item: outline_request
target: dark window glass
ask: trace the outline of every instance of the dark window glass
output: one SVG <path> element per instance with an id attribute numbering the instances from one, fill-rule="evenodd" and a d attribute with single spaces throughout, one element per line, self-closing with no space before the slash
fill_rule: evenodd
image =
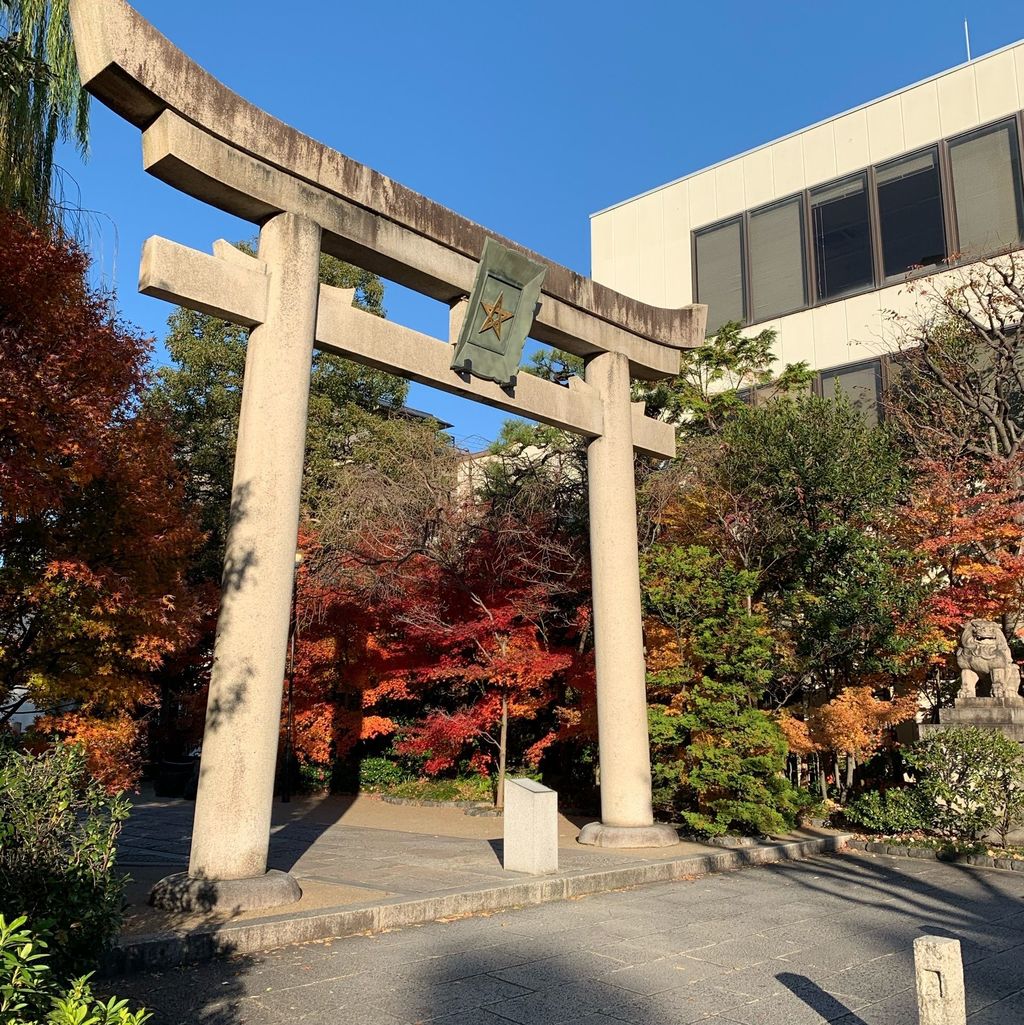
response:
<path id="1" fill-rule="evenodd" d="M 712 334 L 728 321 L 740 321 L 744 319 L 743 263 L 741 225 L 739 219 L 697 234 L 695 242 L 697 275 L 697 301 L 708 305 L 707 334 Z"/>
<path id="2" fill-rule="evenodd" d="M 925 153 L 908 156 L 879 167 L 876 173 L 884 273 L 887 278 L 903 274 L 913 267 L 939 264 L 945 257 L 945 241 L 937 153 L 933 150 Z"/>
<path id="3" fill-rule="evenodd" d="M 797 198 L 750 214 L 749 237 L 751 272 L 751 318 L 755 323 L 799 309 L 806 305 L 804 274 L 802 202 Z"/>
<path id="4" fill-rule="evenodd" d="M 1005 122 L 995 127 L 973 133 L 950 143 L 950 159 L 953 181 L 960 253 L 979 257 L 1015 243 L 1021 238 L 1020 172 L 1015 123 Z"/>
<path id="5" fill-rule="evenodd" d="M 877 425 L 880 418 L 881 384 L 881 369 L 880 362 L 876 360 L 869 362 L 822 372 L 820 380 L 822 397 L 831 399 L 840 394 L 855 408 L 861 411 L 867 423 Z"/>
<path id="6" fill-rule="evenodd" d="M 869 285 L 874 281 L 866 183 L 863 174 L 810 192 L 817 292 L 818 298 L 829 298 Z"/>

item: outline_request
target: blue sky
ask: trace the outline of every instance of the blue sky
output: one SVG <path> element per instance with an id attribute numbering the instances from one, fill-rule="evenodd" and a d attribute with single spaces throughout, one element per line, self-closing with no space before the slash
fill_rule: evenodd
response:
<path id="1" fill-rule="evenodd" d="M 1024 37 L 1024 7 L 1019 0 L 866 0 L 857 6 L 825 2 L 732 0 L 715 3 L 588 0 L 517 0 L 504 4 L 452 0 L 431 4 L 406 0 L 359 3 L 176 0 L 140 0 L 134 5 L 178 46 L 237 92 L 305 132 L 463 214 L 573 269 L 589 273 L 589 213 L 960 63 L 965 59 L 962 18 L 969 17 L 974 57 Z M 214 238 L 250 238 L 253 226 L 216 212 L 144 174 L 139 132 L 94 103 L 91 157 L 84 165 L 68 150 L 59 159 L 80 190 L 82 206 L 95 212 L 90 243 L 104 282 L 114 285 L 123 315 L 160 341 L 166 330 L 167 304 L 135 293 L 142 240 L 154 233 L 207 251 Z M 408 401 L 452 423 L 455 437 L 472 449 L 493 438 L 506 414 L 415 385 Z M 440 337 L 447 331 L 446 308 L 392 285 L 386 299 L 390 317 Z"/>

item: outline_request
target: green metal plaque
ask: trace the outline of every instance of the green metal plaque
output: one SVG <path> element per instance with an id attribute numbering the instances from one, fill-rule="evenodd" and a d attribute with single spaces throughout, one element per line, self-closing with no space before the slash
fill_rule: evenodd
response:
<path id="1" fill-rule="evenodd" d="M 487 237 L 464 321 L 456 344 L 451 368 L 459 372 L 494 382 L 506 388 L 514 388 L 523 349 L 534 319 L 546 268 Z"/>

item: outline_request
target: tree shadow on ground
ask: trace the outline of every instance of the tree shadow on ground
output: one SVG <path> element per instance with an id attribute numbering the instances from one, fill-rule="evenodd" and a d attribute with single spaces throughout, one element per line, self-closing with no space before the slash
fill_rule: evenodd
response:
<path id="1" fill-rule="evenodd" d="M 932 880 L 905 876 L 891 866 L 842 857 L 745 870 L 399 930 L 304 945 L 108 982 L 110 990 L 147 1004 L 156 1011 L 152 1025 L 221 1025 L 305 1023 L 309 1025 L 497 1025 L 572 1022 L 581 1025 L 685 1025 L 700 1022 L 718 1025 L 833 1022 L 837 1025 L 907 1025 L 914 1020 L 912 938 L 945 920 L 951 931 L 976 936 L 977 950 L 965 940 L 968 999 L 978 1025 L 1021 1020 L 1013 993 L 1024 991 L 1019 965 L 1024 947 L 1024 922 L 990 926 L 991 935 L 1015 944 L 998 952 L 982 949 L 986 916 L 1002 904 L 1003 920 L 1024 917 L 1017 895 L 1024 891 L 1024 879 L 968 881 L 955 868 Z M 824 967 L 831 930 L 850 939 L 854 968 Z"/>

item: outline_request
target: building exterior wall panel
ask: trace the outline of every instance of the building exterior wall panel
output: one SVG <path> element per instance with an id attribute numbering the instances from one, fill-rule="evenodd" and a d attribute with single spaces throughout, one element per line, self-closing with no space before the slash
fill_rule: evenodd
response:
<path id="1" fill-rule="evenodd" d="M 798 191 L 803 188 L 807 177 L 805 173 L 802 141 L 800 136 L 793 136 L 771 145 L 775 194 L 773 198 L 778 198 Z"/>
<path id="2" fill-rule="evenodd" d="M 816 184 L 836 176 L 836 148 L 832 123 L 826 123 L 802 134 L 804 172 L 808 184 Z"/>
<path id="3" fill-rule="evenodd" d="M 691 241 L 687 182 L 679 182 L 662 191 L 665 233 L 665 282 L 666 286 L 665 305 L 671 309 L 693 303 L 692 288 Z"/>
<path id="4" fill-rule="evenodd" d="M 903 112 L 899 96 L 893 96 L 871 105 L 865 111 L 868 135 L 870 163 L 878 163 L 903 153 L 906 149 L 903 126 Z"/>
<path id="5" fill-rule="evenodd" d="M 1002 52 L 980 62 L 975 67 L 975 77 L 979 124 L 997 120 L 1012 113 L 1021 107 L 1020 95 L 1013 52 Z"/>
<path id="6" fill-rule="evenodd" d="M 866 111 L 859 110 L 837 120 L 834 129 L 834 134 L 836 157 L 836 175 L 841 176 L 861 169 L 871 163 Z"/>
<path id="7" fill-rule="evenodd" d="M 764 147 L 742 158 L 741 162 L 747 206 L 754 207 L 766 204 L 778 197 L 775 190 L 773 166 L 774 147 Z"/>
<path id="8" fill-rule="evenodd" d="M 935 82 L 929 82 L 904 92 L 900 95 L 904 133 L 904 144 L 908 151 L 934 142 L 941 137 L 942 132 L 939 111 L 938 90 Z"/>
<path id="9" fill-rule="evenodd" d="M 663 190 L 644 197 L 637 205 L 638 211 L 639 274 L 637 299 L 654 306 L 666 306 L 665 255 L 665 229 L 663 199 Z"/>
<path id="10" fill-rule="evenodd" d="M 716 184 L 713 172 L 706 172 L 689 178 L 689 188 L 688 192 L 690 224 L 692 230 L 716 220 L 719 215 L 716 194 Z"/>
<path id="11" fill-rule="evenodd" d="M 778 332 L 775 350 L 779 362 L 774 365 L 773 370 L 779 373 L 785 364 L 794 364 L 804 361 L 811 367 L 815 367 L 815 341 L 812 311 L 807 310 L 781 318 L 776 323 Z"/>
<path id="12" fill-rule="evenodd" d="M 597 281 L 606 282 L 617 280 L 614 263 L 613 224 L 612 211 L 604 214 L 591 218 L 591 276 Z"/>
<path id="13" fill-rule="evenodd" d="M 638 204 L 633 203 L 613 211 L 613 242 L 614 264 L 617 283 L 616 289 L 625 295 L 637 298 L 639 290 Z"/>
<path id="14" fill-rule="evenodd" d="M 715 169 L 715 181 L 717 216 L 723 218 L 742 212 L 747 205 L 744 187 L 743 167 L 741 161 L 731 161 Z"/>
<path id="15" fill-rule="evenodd" d="M 812 367 L 824 367 L 842 364 L 849 361 L 847 339 L 847 323 L 845 302 L 834 302 L 811 310 L 812 317 L 814 346 L 814 354 L 811 363 Z"/>
<path id="16" fill-rule="evenodd" d="M 968 66 L 942 77 L 936 84 L 939 107 L 941 134 L 948 136 L 977 127 L 980 122 L 978 110 L 977 92 L 974 66 Z"/>

